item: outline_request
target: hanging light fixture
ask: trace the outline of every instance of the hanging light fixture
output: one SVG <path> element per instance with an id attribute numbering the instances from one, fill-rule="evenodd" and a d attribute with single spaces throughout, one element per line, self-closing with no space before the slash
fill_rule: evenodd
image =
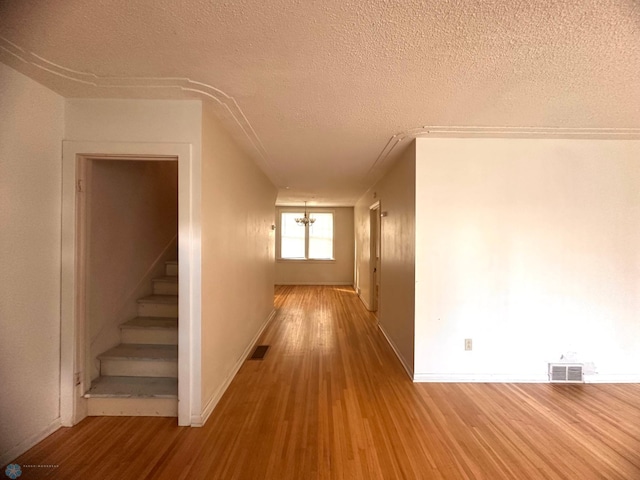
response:
<path id="1" fill-rule="evenodd" d="M 304 216 L 302 217 L 295 218 L 295 222 L 299 225 L 304 226 L 312 225 L 316 220 L 315 218 L 311 218 L 308 214 L 306 204 L 307 206 L 307 202 L 305 200 L 305 207 Z"/>

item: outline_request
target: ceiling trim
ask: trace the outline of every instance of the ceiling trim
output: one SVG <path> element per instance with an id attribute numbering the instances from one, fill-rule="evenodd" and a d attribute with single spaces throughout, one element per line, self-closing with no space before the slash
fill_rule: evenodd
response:
<path id="1" fill-rule="evenodd" d="M 224 109 L 230 116 L 242 135 L 256 154 L 254 158 L 265 173 L 280 189 L 285 183 L 255 130 L 234 98 L 214 86 L 185 77 L 110 77 L 77 71 L 55 63 L 22 48 L 0 35 L 0 57 L 3 53 L 26 65 L 71 82 L 79 83 L 96 88 L 130 90 L 143 88 L 169 91 L 178 90 L 187 94 L 196 94 L 213 101 Z M 386 171 L 393 158 L 400 150 L 399 146 L 406 140 L 428 137 L 482 138 L 593 139 L 640 139 L 640 128 L 588 128 L 542 127 L 476 126 L 457 126 L 433 125 L 412 128 L 392 135 L 364 176 L 366 183 L 374 185 Z"/>
<path id="2" fill-rule="evenodd" d="M 534 139 L 602 139 L 635 140 L 640 139 L 640 128 L 601 128 L 539 127 L 476 126 L 422 126 L 400 132 L 391 136 L 382 150 L 367 172 L 367 176 L 372 175 L 376 178 L 375 173 L 380 171 L 387 163 L 388 158 L 397 152 L 397 147 L 405 140 L 428 137 L 437 138 L 511 138 Z"/>
<path id="3" fill-rule="evenodd" d="M 530 127 L 484 126 L 425 126 L 408 130 L 402 133 L 407 136 L 417 137 L 451 135 L 462 136 L 506 138 L 516 137 L 521 138 L 587 138 L 636 139 L 640 138 L 640 128 L 619 128 L 559 127 Z"/>
<path id="4" fill-rule="evenodd" d="M 120 89 L 124 90 L 145 88 L 163 90 L 177 90 L 202 96 L 215 102 L 223 108 L 231 117 L 246 139 L 257 154 L 265 172 L 276 185 L 282 185 L 281 177 L 274 165 L 270 160 L 268 152 L 248 119 L 234 98 L 214 86 L 185 77 L 113 77 L 99 76 L 95 74 L 77 71 L 55 63 L 22 48 L 0 35 L 0 51 L 4 52 L 22 63 L 72 82 L 78 83 L 97 88 Z"/>

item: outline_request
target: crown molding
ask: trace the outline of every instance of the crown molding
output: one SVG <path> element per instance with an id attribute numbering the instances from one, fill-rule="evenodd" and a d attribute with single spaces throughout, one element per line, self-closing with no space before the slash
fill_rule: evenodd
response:
<path id="1" fill-rule="evenodd" d="M 578 127 L 536 127 L 528 126 L 522 127 L 500 126 L 424 126 L 411 129 L 401 133 L 400 135 L 409 136 L 414 138 L 423 137 L 453 136 L 460 137 L 512 138 L 559 138 L 574 139 L 578 138 L 591 139 L 600 139 L 604 138 L 617 139 L 640 139 L 640 128 L 600 128 Z"/>
<path id="2" fill-rule="evenodd" d="M 0 36 L 0 60 L 3 55 L 27 66 L 70 82 L 98 89 L 110 89 L 123 92 L 144 89 L 168 92 L 178 91 L 211 100 L 228 114 L 237 128 L 240 134 L 257 156 L 256 160 L 275 185 L 285 185 L 280 174 L 271 160 L 267 151 L 250 122 L 234 98 L 214 86 L 185 77 L 112 77 L 77 71 L 55 63 L 36 54 L 28 51 Z M 375 184 L 384 173 L 391 157 L 399 152 L 401 144 L 406 140 L 429 137 L 434 138 L 517 138 L 540 139 L 640 139 L 640 128 L 592 128 L 546 127 L 476 126 L 457 126 L 433 125 L 412 128 L 395 134 L 391 136 L 365 175 L 365 183 Z"/>
<path id="3" fill-rule="evenodd" d="M 367 175 L 378 179 L 375 174 L 388 164 L 389 157 L 398 152 L 400 145 L 407 140 L 418 138 L 513 138 L 528 139 L 598 139 L 621 140 L 640 140 L 640 128 L 595 128 L 551 127 L 520 127 L 498 126 L 423 126 L 406 130 L 391 136 L 370 168 Z"/>
<path id="4" fill-rule="evenodd" d="M 221 90 L 211 85 L 184 77 L 119 77 L 101 76 L 91 73 L 77 71 L 55 63 L 32 52 L 28 51 L 0 36 L 0 60 L 3 54 L 23 65 L 33 68 L 40 72 L 47 73 L 71 83 L 80 84 L 91 88 L 102 89 L 109 89 L 122 92 L 143 89 L 150 89 L 169 93 L 178 91 L 199 96 L 212 101 L 220 107 L 229 115 L 241 134 L 258 156 L 265 172 L 276 185 L 283 184 L 277 170 L 271 161 L 268 152 L 248 119 L 235 99 Z"/>

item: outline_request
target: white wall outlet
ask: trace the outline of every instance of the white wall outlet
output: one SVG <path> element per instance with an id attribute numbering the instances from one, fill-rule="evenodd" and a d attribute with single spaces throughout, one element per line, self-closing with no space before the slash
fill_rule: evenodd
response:
<path id="1" fill-rule="evenodd" d="M 465 351 L 471 351 L 472 349 L 472 339 L 468 338 L 469 339 L 465 339 Z"/>

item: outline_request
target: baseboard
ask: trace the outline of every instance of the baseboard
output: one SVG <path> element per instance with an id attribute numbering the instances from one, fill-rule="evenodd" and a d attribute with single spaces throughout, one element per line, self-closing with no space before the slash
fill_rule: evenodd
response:
<path id="1" fill-rule="evenodd" d="M 21 442 L 13 448 L 0 456 L 0 466 L 7 464 L 21 455 L 59 429 L 61 426 L 60 418 L 58 417 L 41 431 L 29 437 Z"/>
<path id="2" fill-rule="evenodd" d="M 432 373 L 424 374 L 418 373 L 413 376 L 414 383 L 548 383 L 549 378 L 547 373 L 542 374 L 526 375 L 504 374 L 430 374 Z"/>
<path id="3" fill-rule="evenodd" d="M 353 288 L 352 282 L 278 282 L 275 286 L 294 286 L 298 285 L 303 286 L 349 286 Z"/>
<path id="4" fill-rule="evenodd" d="M 371 311 L 371 307 L 370 306 L 363 296 L 359 293 L 357 295 L 358 297 L 361 301 L 367 310 L 367 311 Z"/>
<path id="5" fill-rule="evenodd" d="M 585 375 L 584 378 L 585 383 L 640 383 L 640 375 L 636 374 L 605 374 L 603 375 L 597 374 L 593 375 Z"/>
<path id="6" fill-rule="evenodd" d="M 543 374 L 526 375 L 504 374 L 418 374 L 414 375 L 413 379 L 415 383 L 549 383 L 549 377 L 547 373 Z M 610 374 L 606 375 L 584 375 L 584 383 L 605 384 L 628 383 L 640 383 L 640 375 L 616 374 Z"/>
<path id="7" fill-rule="evenodd" d="M 404 369 L 408 375 L 410 379 L 414 379 L 413 373 L 413 369 L 409 367 L 406 363 L 404 359 L 400 354 L 394 343 L 390 338 L 380 323 L 378 323 L 378 327 L 389 344 L 397 357 L 401 363 Z"/>
<path id="8" fill-rule="evenodd" d="M 191 427 L 200 427 L 204 425 L 234 378 L 242 366 L 257 343 L 260 337 L 266 328 L 276 315 L 276 310 L 273 309 L 257 333 L 249 343 L 247 347 L 240 357 L 223 383 L 207 402 L 206 402 L 202 413 L 198 415 L 192 415 L 191 420 Z"/>

